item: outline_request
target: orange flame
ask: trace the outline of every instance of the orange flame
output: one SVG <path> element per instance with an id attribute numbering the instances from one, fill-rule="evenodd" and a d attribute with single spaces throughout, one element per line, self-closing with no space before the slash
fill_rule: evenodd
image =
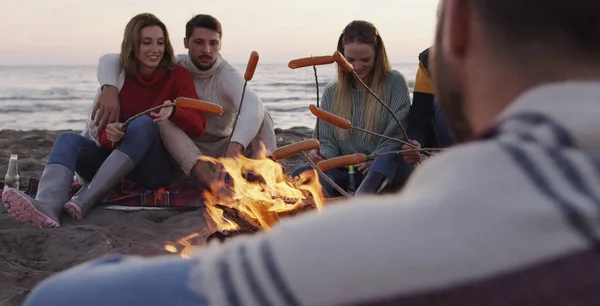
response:
<path id="1" fill-rule="evenodd" d="M 215 164 L 221 164 L 224 172 L 230 175 L 232 183 L 227 185 L 221 179 L 211 183 L 211 190 L 216 190 L 220 192 L 212 192 L 208 190 L 203 193 L 206 207 L 205 216 L 211 232 L 239 229 L 240 225 L 226 217 L 223 210 L 217 206 L 231 208 L 240 213 L 252 224 L 262 230 L 268 230 L 277 223 L 279 219 L 308 203 L 313 203 L 316 210 L 321 210 L 324 205 L 324 196 L 322 192 L 322 187 L 318 179 L 316 171 L 306 171 L 299 177 L 293 178 L 285 174 L 283 166 L 267 157 L 265 147 L 261 143 L 261 148 L 258 158 L 251 159 L 241 155 L 234 158 L 215 158 L 203 156 L 199 160 Z M 173 245 L 166 245 L 165 249 L 172 253 L 178 253 L 185 258 L 190 255 L 191 243 L 188 241 L 199 236 L 193 233 L 177 242 L 185 247 L 180 251 Z M 249 179 L 249 173 L 253 174 L 253 179 Z"/>

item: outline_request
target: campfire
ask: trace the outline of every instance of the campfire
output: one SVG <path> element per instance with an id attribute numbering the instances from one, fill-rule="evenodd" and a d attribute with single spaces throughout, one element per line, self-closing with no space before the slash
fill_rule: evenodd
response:
<path id="1" fill-rule="evenodd" d="M 220 158 L 202 157 L 201 160 L 217 165 L 221 164 L 224 172 L 230 177 L 228 181 L 214 181 L 210 189 L 203 193 L 206 207 L 205 216 L 210 234 L 206 240 L 216 239 L 223 240 L 236 235 L 247 234 L 270 229 L 282 218 L 289 217 L 307 211 L 315 209 L 320 210 L 324 204 L 324 198 L 321 185 L 315 171 L 307 171 L 297 178 L 286 175 L 283 166 L 266 156 L 266 150 L 263 145 L 258 158 L 252 159 L 242 156 L 234 158 Z M 193 246 L 193 240 L 205 235 L 196 233 L 181 239 L 177 242 L 183 249 L 172 244 L 165 245 L 165 249 L 170 252 L 179 254 L 184 258 L 188 257 Z"/>

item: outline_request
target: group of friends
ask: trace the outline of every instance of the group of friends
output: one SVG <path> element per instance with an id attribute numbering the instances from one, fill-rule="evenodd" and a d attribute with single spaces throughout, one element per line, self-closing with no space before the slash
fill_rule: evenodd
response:
<path id="1" fill-rule="evenodd" d="M 249 87 L 245 89 L 242 108 L 240 104 L 245 81 L 241 74 L 220 55 L 223 31 L 220 23 L 214 16 L 199 14 L 187 22 L 184 44 L 189 53 L 175 56 L 166 26 L 155 15 L 144 13 L 133 17 L 126 26 L 120 54 L 107 54 L 100 57 L 97 74 L 100 85 L 91 114 L 82 133 L 65 132 L 58 135 L 41 178 L 35 199 L 16 189 L 10 189 L 3 194 L 3 200 L 11 216 L 22 222 L 41 227 L 59 227 L 63 210 L 78 221 L 122 179 L 127 179 L 146 189 L 156 189 L 169 185 L 183 176 L 193 177 L 200 188 L 210 188 L 211 182 L 225 177 L 217 165 L 200 160 L 200 156 L 221 157 L 257 157 L 263 145 L 269 155 L 276 147 L 273 120 L 257 93 Z M 415 136 L 414 146 L 429 145 L 436 134 L 432 127 L 434 115 L 433 87 L 429 72 L 427 50 L 421 57 L 415 86 L 416 94 L 412 109 L 407 82 L 401 73 L 392 69 L 382 38 L 372 23 L 360 20 L 349 23 L 338 38 L 337 49 L 353 66 L 359 77 L 378 94 Z M 320 123 L 313 135 L 320 140 L 320 148 L 308 154 L 314 162 L 354 153 L 375 154 L 401 150 L 403 144 L 390 138 L 404 139 L 402 128 L 351 74 L 339 69 L 338 78 L 325 87 L 321 100 L 321 108 L 350 120 L 352 124 L 389 137 L 383 138 L 337 128 L 327 123 Z M 343 188 L 349 189 L 350 174 L 358 185 L 356 195 L 398 190 L 405 182 L 420 156 L 417 152 L 382 156 L 355 166 L 358 170 L 354 175 L 345 167 L 326 171 L 326 175 Z M 173 103 L 177 97 L 200 99 L 221 105 L 223 113 L 217 114 L 181 107 L 166 107 L 136 118 L 124 126 L 127 119 L 154 106 Z M 333 197 L 339 195 L 331 185 L 321 178 L 326 196 Z M 75 178 L 83 186 L 72 197 L 68 196 Z M 307 165 L 293 172 L 297 176 L 311 167 Z"/>
<path id="2" fill-rule="evenodd" d="M 600 83 L 600 2 L 593 0 L 569 1 L 561 0 L 440 0 L 434 46 L 421 54 L 412 109 L 404 76 L 390 68 L 382 41 L 373 25 L 358 20 L 349 24 L 339 38 L 338 48 L 367 82 L 408 126 L 412 145 L 450 147 L 412 170 L 404 169 L 421 158 L 417 154 L 397 155 L 357 167 L 364 176 L 363 182 L 401 186 L 401 190 L 387 195 L 359 196 L 324 209 L 283 220 L 270 230 L 197 249 L 188 260 L 172 254 L 153 258 L 118 255 L 99 258 L 49 277 L 31 292 L 24 305 L 408 305 L 596 305 L 600 295 L 595 271 L 600 271 L 600 223 L 597 212 L 600 205 L 600 144 L 598 110 Z M 207 173 L 195 161 L 210 140 L 216 143 L 230 131 L 228 121 L 192 110 L 167 108 L 131 123 L 124 134 L 119 128 L 124 118 L 147 107 L 180 96 L 200 97 L 222 103 L 225 109 L 236 109 L 237 88 L 226 94 L 226 85 L 239 86 L 243 79 L 215 53 L 220 47 L 220 30 L 194 26 L 196 20 L 215 20 L 204 15 L 193 18 L 184 39 L 190 54 L 180 57 L 181 66 L 175 65 L 165 27 L 148 14 L 134 18 L 126 33 L 121 56 L 105 56 L 99 68 L 107 82 L 98 100 L 100 117 L 113 116 L 103 129 L 88 132 L 106 149 L 100 149 L 88 136 L 61 134 L 43 176 L 42 198 L 31 199 L 13 192 L 7 196 L 10 214 L 38 225 L 58 225 L 55 214 L 64 208 L 76 216 L 108 186 L 98 183 L 141 172 L 147 156 L 153 156 L 153 172 L 169 154 L 200 181 Z M 351 77 L 340 72 L 338 80 L 326 86 L 321 107 L 350 120 L 355 124 L 399 138 L 403 135 Z M 397 149 L 397 144 L 320 124 L 321 150 L 310 155 L 316 160 L 357 152 L 380 152 Z M 273 149 L 268 115 L 257 101 L 258 121 L 249 120 L 225 152 L 230 156 L 248 152 L 257 136 Z M 66 199 L 62 184 L 81 169 L 95 169 L 89 185 L 71 199 Z M 146 172 L 148 183 L 161 185 L 163 177 Z M 143 95 L 161 96 L 156 102 L 140 105 Z M 217 120 L 223 120 L 222 130 L 210 130 Z M 331 175 L 343 183 L 343 172 Z M 406 171 L 411 171 L 409 179 L 399 182 Z M 248 101 L 259 99 L 252 92 Z M 97 159 L 83 158 L 85 152 Z"/>

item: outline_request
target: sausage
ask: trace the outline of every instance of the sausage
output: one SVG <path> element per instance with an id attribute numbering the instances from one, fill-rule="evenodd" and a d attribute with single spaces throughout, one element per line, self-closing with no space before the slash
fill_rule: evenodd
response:
<path id="1" fill-rule="evenodd" d="M 244 76 L 245 81 L 250 81 L 253 77 L 255 71 L 259 60 L 259 55 L 256 51 L 252 51 L 249 60 Z"/>
<path id="2" fill-rule="evenodd" d="M 316 117 L 333 125 L 339 127 L 343 129 L 349 129 L 351 126 L 351 122 L 348 120 L 338 116 L 326 111 L 320 109 L 315 105 L 310 103 L 309 108 L 310 110 Z"/>
<path id="3" fill-rule="evenodd" d="M 321 65 L 325 65 L 334 63 L 334 61 L 333 56 L 328 55 L 326 56 L 322 56 L 310 57 L 295 59 L 289 62 L 288 67 L 292 69 L 300 68 L 304 67 Z"/>
<path id="4" fill-rule="evenodd" d="M 320 144 L 318 140 L 314 139 L 308 139 L 291 144 L 275 149 L 272 154 L 274 160 L 280 160 L 292 156 L 301 152 L 307 152 L 319 148 Z"/>
<path id="5" fill-rule="evenodd" d="M 317 164 L 320 170 L 325 171 L 338 168 L 345 166 L 354 165 L 365 162 L 366 158 L 365 154 L 359 153 L 354 154 L 345 155 L 325 160 L 321 161 Z"/>
<path id="6" fill-rule="evenodd" d="M 176 106 L 186 108 L 191 108 L 216 114 L 220 115 L 224 112 L 221 106 L 213 103 L 191 98 L 183 97 L 177 97 L 174 102 Z"/>
<path id="7" fill-rule="evenodd" d="M 353 72 L 354 70 L 354 68 L 339 51 L 335 51 L 333 54 L 333 58 L 338 65 L 345 71 L 349 73 Z"/>

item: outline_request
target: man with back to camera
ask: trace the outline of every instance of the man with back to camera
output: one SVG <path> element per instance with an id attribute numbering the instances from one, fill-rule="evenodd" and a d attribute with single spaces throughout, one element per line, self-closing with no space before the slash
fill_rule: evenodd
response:
<path id="1" fill-rule="evenodd" d="M 356 198 L 325 209 L 284 220 L 268 231 L 197 249 L 190 259 L 181 259 L 177 255 L 152 258 L 120 256 L 94 260 L 47 279 L 31 292 L 25 305 L 158 305 L 168 303 L 182 305 L 543 305 L 597 305 L 600 298 L 598 275 L 600 271 L 600 219 L 598 215 L 600 200 L 600 119 L 600 0 L 445 0 L 441 2 L 434 48 L 434 77 L 440 103 L 459 144 L 428 160 L 418 167 L 402 191 L 394 195 Z"/>

